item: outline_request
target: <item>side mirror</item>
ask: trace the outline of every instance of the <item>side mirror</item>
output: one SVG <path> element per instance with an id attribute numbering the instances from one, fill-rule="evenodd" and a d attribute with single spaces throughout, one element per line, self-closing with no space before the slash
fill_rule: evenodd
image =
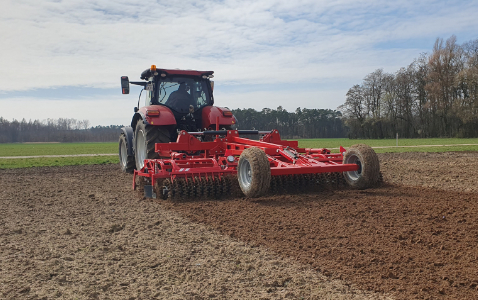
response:
<path id="1" fill-rule="evenodd" d="M 122 76 L 121 79 L 122 94 L 129 94 L 129 80 L 127 76 Z"/>
<path id="2" fill-rule="evenodd" d="M 211 85 L 211 89 L 213 92 L 214 88 L 214 81 L 210 81 Z"/>

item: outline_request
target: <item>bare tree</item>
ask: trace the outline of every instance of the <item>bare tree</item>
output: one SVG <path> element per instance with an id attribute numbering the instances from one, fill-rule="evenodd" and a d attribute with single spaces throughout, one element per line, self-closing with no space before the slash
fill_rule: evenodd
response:
<path id="1" fill-rule="evenodd" d="M 85 119 L 84 121 L 83 119 L 83 124 L 81 125 L 83 125 L 82 129 L 87 130 L 90 126 L 90 121 Z"/>
<path id="2" fill-rule="evenodd" d="M 372 118 L 380 119 L 381 115 L 381 103 L 383 92 L 383 86 L 384 74 L 383 69 L 378 69 L 366 76 L 363 82 L 364 95 L 366 99 L 366 103 L 368 112 L 370 113 Z"/>
<path id="3" fill-rule="evenodd" d="M 457 95 L 455 79 L 463 68 L 463 63 L 462 58 L 463 52 L 460 47 L 456 44 L 456 38 L 453 34 L 444 44 L 443 39 L 438 38 L 435 43 L 432 55 L 430 57 L 428 65 L 429 69 L 426 88 L 428 92 L 428 99 L 436 122 L 434 127 L 438 130 L 438 135 L 445 136 L 450 136 L 452 125 L 450 122 L 452 105 Z"/>
<path id="4" fill-rule="evenodd" d="M 422 137 L 459 136 L 474 137 L 478 136 L 478 73 L 478 39 L 461 45 L 456 44 L 456 36 L 452 36 L 445 41 L 439 37 L 435 42 L 432 54 L 423 53 L 409 65 L 398 70 L 394 75 L 386 74 L 380 69 L 376 70 L 365 77 L 362 85 L 356 85 L 349 90 L 346 96 L 346 102 L 338 108 L 344 113 L 344 120 L 351 130 L 351 136 L 362 137 L 393 137 L 396 131 L 407 137 Z"/>

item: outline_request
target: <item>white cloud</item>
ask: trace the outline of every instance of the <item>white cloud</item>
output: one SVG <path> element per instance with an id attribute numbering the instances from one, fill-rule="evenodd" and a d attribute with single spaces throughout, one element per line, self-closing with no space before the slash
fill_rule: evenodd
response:
<path id="1" fill-rule="evenodd" d="M 334 94 L 335 108 L 342 103 L 351 82 L 359 83 L 364 76 L 378 68 L 393 72 L 409 63 L 422 52 L 431 50 L 432 43 L 425 48 L 413 46 L 387 47 L 383 45 L 405 43 L 410 40 L 431 39 L 463 33 L 464 38 L 473 37 L 473 29 L 478 27 L 478 4 L 471 2 L 458 2 L 451 4 L 444 1 L 407 1 L 391 2 L 358 0 L 320 1 L 313 0 L 213 1 L 195 1 L 191 0 L 146 2 L 142 1 L 82 0 L 56 1 L 12 0 L 3 2 L 0 14 L 0 36 L 2 40 L 0 47 L 0 92 L 66 86 L 82 86 L 104 88 L 117 88 L 120 75 L 129 75 L 131 79 L 137 79 L 142 71 L 154 62 L 158 67 L 212 70 L 216 71 L 216 84 L 223 85 L 275 84 L 279 86 L 305 82 L 312 83 L 334 81 L 340 86 L 341 98 Z M 297 106 L 303 107 L 315 102 L 305 97 Z M 276 103 L 271 102 L 265 106 L 277 107 Z M 316 93 L 321 93 L 318 86 Z"/>

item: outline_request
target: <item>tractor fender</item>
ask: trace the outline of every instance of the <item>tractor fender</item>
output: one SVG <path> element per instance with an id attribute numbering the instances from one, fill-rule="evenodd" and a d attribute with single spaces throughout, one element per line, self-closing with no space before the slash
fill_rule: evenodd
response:
<path id="1" fill-rule="evenodd" d="M 232 114 L 228 108 L 219 107 L 213 106 L 207 106 L 202 109 L 202 122 L 203 128 L 215 129 L 216 121 L 217 117 L 219 117 L 219 126 L 231 126 L 237 123 L 236 118 Z"/>
<path id="2" fill-rule="evenodd" d="M 121 128 L 122 133 L 125 135 L 127 142 L 127 155 L 129 156 L 133 156 L 133 137 L 134 133 L 132 127 L 130 126 L 126 126 Z"/>
<path id="3" fill-rule="evenodd" d="M 173 113 L 170 109 L 165 106 L 161 105 L 152 105 L 143 107 L 138 110 L 133 117 L 131 125 L 134 131 L 137 121 L 141 118 L 146 125 L 162 126 L 171 125 L 176 125 L 176 121 Z M 147 110 L 152 111 L 159 111 L 159 115 L 149 115 Z"/>

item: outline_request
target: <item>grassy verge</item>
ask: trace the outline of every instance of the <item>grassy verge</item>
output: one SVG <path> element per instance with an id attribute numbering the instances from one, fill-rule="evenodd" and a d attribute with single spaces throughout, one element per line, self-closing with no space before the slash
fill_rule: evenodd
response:
<path id="1" fill-rule="evenodd" d="M 374 149 L 376 153 L 394 153 L 415 152 L 451 152 L 455 151 L 464 152 L 464 151 L 468 152 L 472 151 L 473 152 L 477 152 L 478 150 L 478 145 L 472 146 L 460 146 L 456 145 L 458 146 L 452 146 L 430 147 L 420 147 L 400 148 L 402 147 L 394 148 L 376 148 Z"/>
<path id="2" fill-rule="evenodd" d="M 360 143 L 364 143 L 374 147 L 391 147 L 389 148 L 375 148 L 376 153 L 397 152 L 437 152 L 460 151 L 478 151 L 478 145 L 458 145 L 461 144 L 478 144 L 478 139 L 399 139 L 399 147 L 395 147 L 396 143 L 396 139 L 380 140 L 360 140 L 338 139 L 300 139 L 299 146 L 305 148 L 327 148 L 332 149 L 332 152 L 337 152 L 336 148 L 342 146 L 347 148 L 354 144 Z M 100 154 L 117 153 L 118 144 L 114 143 L 57 143 L 11 144 L 0 144 L 0 156 L 23 156 L 48 155 Z M 55 166 L 118 163 L 118 155 L 112 156 L 72 157 L 18 158 L 20 159 L 0 159 L 0 169 L 21 168 L 43 166 Z M 422 145 L 455 145 L 453 146 L 433 146 L 425 147 Z M 419 146 L 417 147 L 400 147 L 401 146 Z"/>
<path id="3" fill-rule="evenodd" d="M 478 139 L 467 139 L 444 138 L 440 139 L 399 139 L 398 144 L 399 147 L 396 147 L 396 139 L 372 140 L 361 140 L 339 139 L 303 139 L 299 140 L 299 146 L 305 148 L 337 148 L 341 146 L 347 148 L 352 145 L 361 143 L 366 144 L 372 147 L 391 147 L 389 148 L 377 148 L 374 150 L 378 153 L 395 152 L 436 152 L 459 151 L 478 151 Z M 451 145 L 449 146 L 438 146 L 434 147 L 422 146 L 424 145 Z M 465 146 L 459 144 L 477 144 L 475 145 Z M 410 146 L 419 146 L 417 147 L 408 147 Z"/>
<path id="4" fill-rule="evenodd" d="M 87 154 L 99 154 L 118 153 L 118 143 L 114 142 L 109 143 L 20 143 L 0 144 L 0 157 L 5 156 L 24 156 L 47 155 L 64 155 Z"/>
<path id="5" fill-rule="evenodd" d="M 106 164 L 119 163 L 117 154 L 116 156 L 99 156 L 77 157 L 66 157 L 44 158 L 34 158 L 12 159 L 0 159 L 0 169 L 25 168 L 29 167 L 50 166 L 82 165 L 97 164 Z"/>

